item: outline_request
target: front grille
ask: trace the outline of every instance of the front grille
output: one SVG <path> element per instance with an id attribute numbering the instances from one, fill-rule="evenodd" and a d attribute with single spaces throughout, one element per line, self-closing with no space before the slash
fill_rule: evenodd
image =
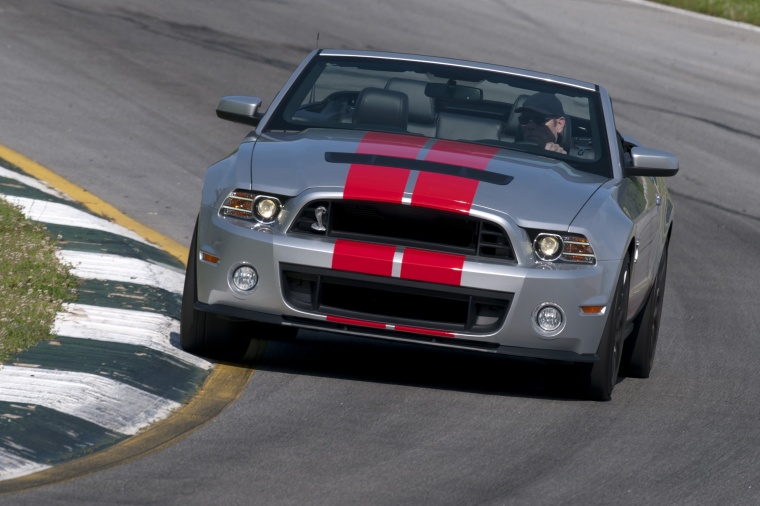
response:
<path id="1" fill-rule="evenodd" d="M 515 256 L 506 232 L 498 225 L 475 217 L 425 208 L 398 204 L 334 200 L 313 201 L 303 208 L 291 227 L 290 232 L 317 235 L 361 241 L 398 245 L 502 260 L 514 262 Z M 325 212 L 321 222 L 325 230 L 318 230 L 317 211 L 321 207 Z"/>
<path id="2" fill-rule="evenodd" d="M 385 278 L 381 281 L 372 276 L 283 264 L 281 273 L 284 299 L 293 307 L 309 312 L 398 325 L 405 325 L 443 330 L 477 333 L 494 332 L 503 325 L 513 294 L 450 286 L 432 287 L 429 284 L 393 278 Z"/>

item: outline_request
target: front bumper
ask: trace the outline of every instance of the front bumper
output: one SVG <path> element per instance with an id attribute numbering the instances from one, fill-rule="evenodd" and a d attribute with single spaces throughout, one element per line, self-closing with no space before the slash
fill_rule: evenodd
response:
<path id="1" fill-rule="evenodd" d="M 606 312 L 588 315 L 581 313 L 581 306 L 607 306 L 617 277 L 618 262 L 601 261 L 593 266 L 580 266 L 513 263 L 465 259 L 457 285 L 401 279 L 395 266 L 391 277 L 333 270 L 335 241 L 328 238 L 288 235 L 238 220 L 219 217 L 214 209 L 202 207 L 198 237 L 199 250 L 219 258 L 215 264 L 199 260 L 197 264 L 198 309 L 226 316 L 354 335 L 521 356 L 581 362 L 593 362 L 606 321 Z M 533 324 L 535 309 L 546 302 L 560 307 L 566 321 L 559 335 L 543 335 Z M 231 281 L 232 272 L 241 265 L 252 265 L 258 273 L 258 285 L 250 292 L 237 291 Z"/>

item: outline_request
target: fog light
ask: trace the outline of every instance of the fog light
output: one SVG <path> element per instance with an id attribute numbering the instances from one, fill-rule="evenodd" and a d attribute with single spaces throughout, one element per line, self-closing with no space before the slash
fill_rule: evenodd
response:
<path id="1" fill-rule="evenodd" d="M 254 289 L 257 283 L 258 279 L 257 271 L 251 266 L 248 265 L 244 265 L 239 267 L 234 271 L 232 279 L 233 283 L 238 290 L 245 291 L 250 291 Z"/>
<path id="2" fill-rule="evenodd" d="M 533 324 L 535 329 L 542 335 L 546 337 L 552 337 L 557 335 L 563 330 L 565 323 L 564 313 L 560 307 L 555 304 L 545 303 L 538 306 L 533 313 Z"/>
<path id="3" fill-rule="evenodd" d="M 562 320 L 561 312 L 556 307 L 548 306 L 539 311 L 537 318 L 537 323 L 544 331 L 551 332 L 556 331 L 561 326 Z"/>

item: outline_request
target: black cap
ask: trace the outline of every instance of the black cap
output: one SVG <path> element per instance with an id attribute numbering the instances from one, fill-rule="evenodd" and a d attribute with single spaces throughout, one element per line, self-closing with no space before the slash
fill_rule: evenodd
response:
<path id="1" fill-rule="evenodd" d="M 536 112 L 554 118 L 563 117 L 564 113 L 562 105 L 558 98 L 554 95 L 549 93 L 537 93 L 527 98 L 522 106 L 516 109 L 516 112 L 522 112 L 527 110 Z"/>

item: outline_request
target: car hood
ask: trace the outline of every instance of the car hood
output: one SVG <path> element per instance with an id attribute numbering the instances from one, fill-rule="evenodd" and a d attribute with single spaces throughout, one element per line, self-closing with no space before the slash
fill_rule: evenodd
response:
<path id="1" fill-rule="evenodd" d="M 256 138 L 251 163 L 252 188 L 258 191 L 291 197 L 313 190 L 342 192 L 344 198 L 378 200 L 404 198 L 407 203 L 445 209 L 449 205 L 457 206 L 448 210 L 473 213 L 482 212 L 508 215 L 519 226 L 527 228 L 567 227 L 595 191 L 605 182 L 606 178 L 576 170 L 560 160 L 500 148 L 414 136 L 345 130 L 328 130 L 320 129 L 294 133 L 268 133 Z"/>

